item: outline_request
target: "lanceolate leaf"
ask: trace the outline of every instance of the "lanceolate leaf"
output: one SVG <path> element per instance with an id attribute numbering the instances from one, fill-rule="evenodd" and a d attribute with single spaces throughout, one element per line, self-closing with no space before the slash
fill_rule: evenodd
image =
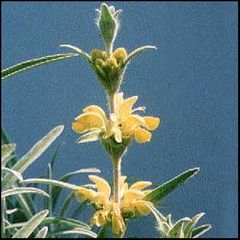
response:
<path id="1" fill-rule="evenodd" d="M 1 198 L 4 198 L 9 196 L 21 194 L 26 193 L 33 193 L 40 194 L 47 197 L 49 196 L 48 194 L 41 190 L 36 188 L 21 187 L 18 187 L 10 189 L 7 190 L 2 192 L 1 194 Z"/>
<path id="2" fill-rule="evenodd" d="M 23 173 L 38 157 L 42 155 L 45 151 L 56 139 L 62 132 L 65 126 L 61 125 L 54 128 L 31 148 L 29 152 L 28 152 L 20 159 L 17 162 L 13 167 L 12 169 L 21 173 Z M 3 178 L 3 187 L 6 188 L 7 186 L 11 186 L 14 182 L 15 180 L 15 176 L 8 174 Z"/>
<path id="3" fill-rule="evenodd" d="M 2 70 L 1 73 L 1 80 L 3 80 L 10 76 L 11 76 L 18 73 L 38 66 L 41 65 L 56 61 L 65 59 L 73 57 L 78 56 L 78 54 L 68 53 L 66 54 L 57 54 L 43 57 L 30 60 L 19 63 L 8 68 Z"/>
<path id="4" fill-rule="evenodd" d="M 35 237 L 36 238 L 45 238 L 47 234 L 48 231 L 48 227 L 43 227 L 37 234 Z"/>
<path id="5" fill-rule="evenodd" d="M 2 167 L 2 171 L 5 171 L 10 173 L 14 175 L 21 181 L 23 180 L 23 179 L 22 175 L 18 172 L 9 168 Z"/>
<path id="6" fill-rule="evenodd" d="M 87 229 L 91 229 L 90 226 L 83 222 L 79 221 L 75 219 L 70 218 L 56 217 L 48 217 L 44 219 L 42 223 L 44 225 L 52 224 L 56 224 L 61 225 L 67 227 L 76 228 L 74 227 L 79 227 Z"/>
<path id="7" fill-rule="evenodd" d="M 79 174 L 84 173 L 100 173 L 100 170 L 95 168 L 85 168 L 87 169 L 82 169 L 72 172 L 69 173 L 63 176 L 60 180 L 62 182 L 68 182 L 70 179 L 72 177 Z M 53 209 L 55 208 L 56 204 L 56 202 L 61 192 L 61 188 L 57 187 L 53 187 L 52 192 Z"/>
<path id="8" fill-rule="evenodd" d="M 31 178 L 24 180 L 21 182 L 26 184 L 31 183 L 37 183 L 51 185 L 60 187 L 72 190 L 75 190 L 79 187 L 76 185 L 67 183 L 55 180 L 44 179 L 38 178 Z"/>
<path id="9" fill-rule="evenodd" d="M 148 45 L 144 46 L 143 46 L 136 49 L 129 54 L 127 59 L 125 63 L 126 64 L 134 57 L 138 55 L 140 52 L 151 49 L 158 49 L 154 46 Z"/>
<path id="10" fill-rule="evenodd" d="M 45 211 L 42 211 L 33 216 L 22 228 L 17 231 L 17 233 L 12 237 L 15 238 L 28 238 L 31 234 L 38 226 L 44 219 L 48 214 L 48 210 L 43 210 Z"/>
<path id="11" fill-rule="evenodd" d="M 191 220 L 192 221 L 188 223 L 185 228 L 184 231 L 186 238 L 191 238 L 192 230 L 193 230 L 200 219 L 201 217 L 205 215 L 205 213 L 201 212 L 203 213 L 200 213 L 194 216 Z"/>
<path id="12" fill-rule="evenodd" d="M 211 225 L 209 224 L 205 224 L 207 225 L 203 225 L 198 227 L 193 230 L 192 234 L 192 238 L 197 238 L 203 234 L 211 229 Z"/>
<path id="13" fill-rule="evenodd" d="M 75 46 L 68 44 L 63 44 L 59 46 L 62 47 L 68 48 L 72 50 L 73 50 L 79 54 L 83 55 L 85 57 L 89 60 L 91 60 L 91 58 L 88 53 L 87 53 L 81 49 Z"/>
<path id="14" fill-rule="evenodd" d="M 14 152 L 16 148 L 16 144 L 3 144 L 1 147 L 1 161 L 4 166 L 6 163 L 6 159 L 9 159 L 10 155 Z"/>
<path id="15" fill-rule="evenodd" d="M 198 173 L 199 169 L 200 168 L 192 168 L 194 169 L 190 169 L 183 173 L 179 175 L 165 183 L 161 185 L 155 189 L 150 193 L 144 197 L 144 200 L 150 201 L 154 203 L 156 203 L 163 198 L 172 192 L 178 187 L 184 183 L 185 181 L 189 179 L 197 173 Z"/>

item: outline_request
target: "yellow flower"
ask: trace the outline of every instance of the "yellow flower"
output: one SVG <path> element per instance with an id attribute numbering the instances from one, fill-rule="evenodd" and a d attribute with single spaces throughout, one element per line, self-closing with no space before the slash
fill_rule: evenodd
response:
<path id="1" fill-rule="evenodd" d="M 80 138 L 79 142 L 84 142 L 95 141 L 101 138 L 105 139 L 113 136 L 117 143 L 122 143 L 122 139 L 135 139 L 139 143 L 144 143 L 150 141 L 152 135 L 150 131 L 154 130 L 159 126 L 160 120 L 159 118 L 150 116 L 143 117 L 134 113 L 137 111 L 143 111 L 146 109 L 143 107 L 133 109 L 133 106 L 137 100 L 139 96 L 135 96 L 125 99 L 123 97 L 123 93 L 117 93 L 114 97 L 115 112 L 111 114 L 110 119 L 107 118 L 105 113 L 102 108 L 96 105 L 92 105 L 87 107 L 83 109 L 83 113 L 77 116 L 72 124 L 72 129 L 78 133 L 87 133 Z"/>
<path id="2" fill-rule="evenodd" d="M 139 181 L 133 184 L 129 188 L 125 178 L 127 177 L 123 176 L 121 178 L 121 199 L 120 204 L 116 204 L 111 197 L 111 190 L 110 186 L 107 181 L 100 177 L 94 175 L 90 175 L 89 177 L 91 181 L 95 183 L 97 190 L 87 189 L 80 186 L 75 192 L 75 196 L 79 199 L 83 201 L 88 201 L 96 206 L 97 210 L 91 219 L 91 224 L 100 227 L 107 223 L 111 223 L 113 234 L 120 235 L 125 232 L 126 228 L 125 222 L 125 218 L 128 219 L 135 216 L 142 215 L 146 215 L 150 213 L 150 208 L 148 207 L 153 205 L 151 202 L 143 200 L 144 196 L 146 196 L 152 190 L 142 190 L 144 189 L 152 184 L 151 182 L 147 181 Z"/>
<path id="3" fill-rule="evenodd" d="M 128 188 L 128 184 L 124 183 L 125 180 L 123 180 L 124 187 L 123 194 L 123 199 L 121 203 L 121 210 L 123 214 L 133 213 L 133 215 L 148 215 L 150 212 L 149 206 L 153 205 L 152 204 L 151 202 L 143 200 L 144 197 L 152 191 L 150 190 L 143 190 L 143 189 L 152 185 L 152 183 L 148 181 L 139 181 L 133 184 Z"/>
<path id="4" fill-rule="evenodd" d="M 110 196 L 111 194 L 111 190 L 110 186 L 107 181 L 100 177 L 93 175 L 89 175 L 89 179 L 93 182 L 94 182 L 97 188 L 97 191 L 80 187 L 76 190 L 75 191 L 75 196 L 79 199 L 83 201 L 89 201 L 94 204 L 97 208 L 98 210 L 96 211 L 91 219 L 91 224 L 99 227 L 104 225 L 105 223 L 110 222 L 112 225 L 112 229 L 114 234 L 118 235 L 123 233 L 126 229 L 126 227 L 123 219 L 121 213 L 120 209 L 118 204 L 111 200 Z"/>

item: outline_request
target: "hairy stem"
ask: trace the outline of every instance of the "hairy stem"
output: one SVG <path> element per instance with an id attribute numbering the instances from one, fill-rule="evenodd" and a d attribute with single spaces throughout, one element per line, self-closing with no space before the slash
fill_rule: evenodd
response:
<path id="1" fill-rule="evenodd" d="M 120 193 L 121 187 L 120 189 L 121 179 L 121 157 L 117 158 L 112 157 L 113 171 L 113 197 L 115 202 L 119 204 L 120 204 Z M 110 115 L 112 114 L 110 113 L 115 113 L 114 98 L 114 94 L 108 95 L 109 109 Z"/>
<path id="2" fill-rule="evenodd" d="M 118 204 L 120 204 L 120 194 L 121 186 L 120 188 L 121 180 L 121 158 L 117 159 L 113 159 L 112 161 L 113 165 L 113 182 L 114 192 L 113 190 L 114 196 L 114 201 Z"/>
<path id="3" fill-rule="evenodd" d="M 115 112 L 114 99 L 114 94 L 112 94 L 110 95 L 109 93 L 108 98 L 109 112 L 110 116 L 112 112 L 113 114 Z"/>

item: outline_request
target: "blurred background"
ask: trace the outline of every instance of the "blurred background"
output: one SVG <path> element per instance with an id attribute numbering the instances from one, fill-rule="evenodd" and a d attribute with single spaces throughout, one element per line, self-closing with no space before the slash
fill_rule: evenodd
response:
<path id="1" fill-rule="evenodd" d="M 125 47 L 129 52 L 139 46 L 148 44 L 157 46 L 158 50 L 149 50 L 136 57 L 128 67 L 122 89 L 126 97 L 139 95 L 138 106 L 147 106 L 146 114 L 161 117 L 161 124 L 158 130 L 154 131 L 152 141 L 146 144 L 133 143 L 123 161 L 123 173 L 131 180 L 149 180 L 156 184 L 162 183 L 190 168 L 200 167 L 200 173 L 164 200 L 160 209 L 163 214 L 172 213 L 174 219 L 187 216 L 191 217 L 200 212 L 207 212 L 201 223 L 210 223 L 213 227 L 204 237 L 237 237 L 237 207 L 237 173 L 237 111 L 237 83 L 237 2 L 106 2 L 123 10 L 119 35 L 115 43 L 115 47 Z M 47 165 L 58 145 L 63 144 L 56 161 L 54 172 L 55 180 L 66 173 L 80 168 L 95 167 L 101 169 L 103 178 L 111 180 L 112 176 L 111 163 L 101 145 L 97 142 L 79 145 L 74 143 L 79 136 L 71 130 L 71 124 L 82 108 L 91 104 L 97 104 L 107 110 L 106 98 L 103 90 L 87 62 L 82 56 L 45 65 L 10 78 L 2 84 L 2 125 L 7 132 L 12 142 L 17 143 L 17 155 L 22 156 L 36 142 L 55 126 L 65 124 L 65 129 L 62 135 L 42 157 L 26 172 L 25 176 L 39 176 L 46 172 Z M 2 2 L 2 69 L 22 61 L 52 54 L 71 52 L 58 46 L 62 44 L 71 44 L 79 47 L 88 52 L 95 48 L 104 48 L 95 22 L 96 14 L 95 9 L 100 7 L 101 2 L 48 2 Z M 154 216 L 149 216 L 131 222 L 126 236 L 156 237 Z M 89 182 L 86 174 L 73 179 L 74 184 L 84 184 Z M 82 215 L 81 220 L 88 220 L 87 216 Z"/>

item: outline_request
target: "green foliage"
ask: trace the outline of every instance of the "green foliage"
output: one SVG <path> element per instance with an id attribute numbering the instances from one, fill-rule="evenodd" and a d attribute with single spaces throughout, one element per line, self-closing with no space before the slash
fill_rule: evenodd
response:
<path id="1" fill-rule="evenodd" d="M 186 181 L 192 177 L 199 172 L 199 168 L 193 168 L 195 169 L 190 169 L 172 179 L 165 183 L 161 185 L 155 189 L 150 193 L 146 196 L 145 195 L 144 200 L 153 202 L 155 204 L 163 198 L 172 192 Z"/>
<path id="2" fill-rule="evenodd" d="M 200 219 L 205 213 L 200 213 L 191 218 L 186 217 L 181 219 L 180 219 L 174 223 L 173 223 L 171 219 L 171 214 L 166 217 L 163 216 L 155 207 L 151 207 L 151 210 L 157 222 L 157 230 L 158 230 L 160 234 L 160 238 L 196 238 L 200 236 L 204 233 L 211 229 L 211 225 L 209 224 L 203 225 L 199 227 L 195 228 L 196 225 Z"/>
<path id="3" fill-rule="evenodd" d="M 43 57 L 39 58 L 33 59 L 26 61 L 20 63 L 10 67 L 2 70 L 1 73 L 1 80 L 4 80 L 9 77 L 21 72 L 38 66 L 49 63 L 54 62 L 59 60 L 63 60 L 68 58 L 72 58 L 73 57 L 78 56 L 78 54 L 66 53 L 68 54 L 57 54 Z"/>
<path id="4" fill-rule="evenodd" d="M 43 210 L 45 211 L 42 211 L 33 216 L 29 221 L 14 234 L 12 238 L 28 238 L 38 226 L 48 214 L 50 212 L 47 210 Z"/>

